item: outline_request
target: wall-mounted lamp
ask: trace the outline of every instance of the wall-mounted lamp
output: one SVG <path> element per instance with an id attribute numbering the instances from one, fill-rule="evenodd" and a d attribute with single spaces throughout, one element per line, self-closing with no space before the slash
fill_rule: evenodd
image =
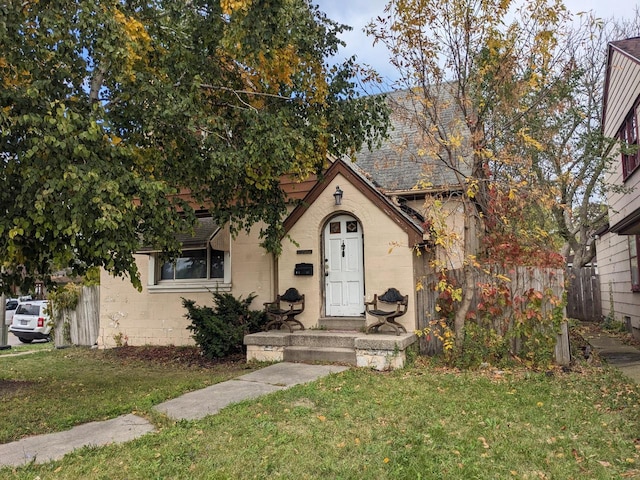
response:
<path id="1" fill-rule="evenodd" d="M 341 205 L 341 203 L 343 195 L 344 192 L 341 190 L 339 186 L 336 186 L 336 190 L 334 194 L 333 194 L 335 201 L 335 205 Z"/>

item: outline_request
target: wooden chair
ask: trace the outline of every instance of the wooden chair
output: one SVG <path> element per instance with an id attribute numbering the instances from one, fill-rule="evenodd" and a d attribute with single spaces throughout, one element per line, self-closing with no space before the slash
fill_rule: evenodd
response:
<path id="1" fill-rule="evenodd" d="M 285 326 L 292 332 L 295 325 L 299 326 L 301 330 L 305 329 L 303 324 L 294 317 L 303 312 L 305 305 L 305 296 L 300 294 L 295 288 L 290 288 L 282 295 L 277 295 L 276 300 L 272 302 L 268 302 L 264 303 L 265 311 L 270 320 L 265 327 L 265 331 L 273 327 L 280 329 Z"/>
<path id="2" fill-rule="evenodd" d="M 395 329 L 397 336 L 402 331 L 406 333 L 406 330 L 404 326 L 396 322 L 397 318 L 403 315 L 407 312 L 408 304 L 408 295 L 401 295 L 397 289 L 393 288 L 389 288 L 385 293 L 379 296 L 375 294 L 372 302 L 365 302 L 366 312 L 375 317 L 377 322 L 369 326 L 366 332 L 369 333 L 372 331 L 379 332 L 380 327 L 388 325 Z M 395 304 L 395 309 L 391 306 Z M 381 303 L 386 305 L 379 305 Z"/>

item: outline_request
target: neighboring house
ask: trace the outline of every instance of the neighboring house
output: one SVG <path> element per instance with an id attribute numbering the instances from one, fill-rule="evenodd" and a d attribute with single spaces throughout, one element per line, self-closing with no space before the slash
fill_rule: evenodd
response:
<path id="1" fill-rule="evenodd" d="M 429 272 L 429 255 L 424 255 L 428 238 L 423 229 L 425 195 L 452 191 L 453 178 L 436 161 L 416 152 L 420 149 L 419 129 L 401 115 L 393 116 L 391 136 L 380 150 L 360 152 L 356 164 L 340 159 L 330 161 L 322 177 L 298 184 L 283 181 L 282 186 L 292 203 L 292 208 L 284 223 L 288 237 L 282 240 L 282 254 L 277 258 L 260 248 L 256 229 L 231 239 L 228 229 L 214 224 L 210 218 L 202 218 L 194 237 L 182 237 L 183 255 L 175 264 L 159 262 L 159 253 L 142 249 L 136 256 L 143 286 L 140 293 L 126 279 L 114 278 L 103 272 L 101 279 L 100 322 L 100 346 L 113 346 L 125 341 L 131 345 L 154 344 L 193 344 L 181 298 L 194 299 L 199 305 L 212 304 L 211 291 L 231 292 L 235 296 L 257 295 L 252 307 L 258 309 L 291 286 L 305 295 L 305 310 L 297 318 L 308 328 L 320 326 L 336 329 L 357 329 L 365 326 L 365 302 L 393 287 L 409 297 L 408 312 L 398 320 L 410 333 L 416 328 L 418 316 L 424 314 L 416 305 L 416 280 Z M 449 221 L 452 228 L 463 228 L 454 200 Z M 426 188 L 415 188 L 426 176 L 430 182 Z M 402 94 L 394 92 L 389 98 L 397 102 Z M 338 203 L 335 194 L 340 191 L 342 196 Z"/>
<path id="2" fill-rule="evenodd" d="M 640 154 L 638 147 L 640 112 L 640 36 L 610 43 L 608 49 L 608 61 L 605 82 L 603 118 L 603 132 L 607 137 L 618 138 L 612 170 L 607 174 L 606 183 L 611 186 L 607 195 L 609 210 L 609 230 L 599 232 L 596 250 L 601 287 L 603 316 L 611 316 L 613 320 L 622 321 L 630 328 L 636 337 L 640 338 L 640 264 L 638 254 L 640 249 Z M 628 145 L 630 149 L 619 146 Z"/>

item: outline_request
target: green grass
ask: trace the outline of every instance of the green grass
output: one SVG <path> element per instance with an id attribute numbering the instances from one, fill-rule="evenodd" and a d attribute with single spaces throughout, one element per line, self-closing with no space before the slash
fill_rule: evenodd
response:
<path id="1" fill-rule="evenodd" d="M 51 350 L 55 348 L 54 344 L 51 342 L 37 342 L 29 344 L 22 344 L 13 346 L 9 349 L 4 350 L 0 350 L 0 356 L 6 355 L 10 355 L 20 353 L 37 351 L 42 350 Z"/>
<path id="2" fill-rule="evenodd" d="M 233 365 L 222 364 L 215 368 L 186 367 L 180 364 L 162 364 L 117 358 L 114 351 L 92 350 L 80 348 L 42 350 L 26 355 L 0 358 L 0 401 L 3 406 L 0 418 L 0 443 L 5 443 L 30 435 L 65 430 L 75 425 L 95 420 L 102 420 L 133 412 L 145 416 L 151 414 L 151 409 L 154 405 L 192 390 L 205 387 L 247 372 L 248 365 L 241 363 Z"/>
<path id="3" fill-rule="evenodd" d="M 502 373 L 454 372 L 418 362 L 416 366 L 388 374 L 356 368 L 315 382 L 231 406 L 205 420 L 172 422 L 158 418 L 160 430 L 127 444 L 83 449 L 51 464 L 0 470 L 0 478 L 111 479 L 228 479 L 273 478 L 300 479 L 591 479 L 640 478 L 640 388 L 609 368 L 590 368 L 571 373 L 550 375 L 520 371 Z M 101 376 L 105 384 L 129 385 L 130 393 L 137 401 L 123 398 L 128 411 L 149 408 L 148 394 L 157 399 L 156 386 L 139 378 L 141 370 L 152 376 L 153 366 L 107 364 L 107 371 L 115 370 L 116 375 Z M 75 396 L 53 399 L 45 418 L 58 408 L 60 402 L 75 402 Z M 98 397 L 86 381 L 84 395 L 99 403 Z M 55 352 L 57 368 L 49 375 L 61 376 L 60 352 Z M 12 369 L 24 376 L 29 367 L 14 363 Z M 67 360 L 88 363 L 85 354 Z M 29 355 L 45 361 L 51 353 Z M 100 368 L 93 369 L 93 376 L 100 376 Z M 179 374 L 167 383 L 178 382 Z"/>

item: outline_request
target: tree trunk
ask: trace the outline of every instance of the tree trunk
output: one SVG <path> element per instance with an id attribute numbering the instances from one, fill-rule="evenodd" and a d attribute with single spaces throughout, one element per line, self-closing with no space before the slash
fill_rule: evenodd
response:
<path id="1" fill-rule="evenodd" d="M 457 309 L 454 321 L 455 335 L 455 342 L 457 349 L 462 348 L 464 337 L 464 331 L 466 316 L 470 309 L 475 290 L 473 270 L 471 265 L 466 261 L 463 270 L 462 301 L 459 308 Z"/>
<path id="2" fill-rule="evenodd" d="M 465 195 L 463 203 L 464 211 L 464 236 L 462 245 L 464 257 L 462 267 L 463 272 L 462 283 L 462 299 L 454 317 L 455 339 L 456 347 L 461 349 L 464 339 L 464 335 L 465 321 L 471 307 L 476 288 L 473 264 L 478 252 L 479 244 L 478 233 L 479 229 L 476 222 L 480 221 L 478 214 L 478 204 Z"/>

